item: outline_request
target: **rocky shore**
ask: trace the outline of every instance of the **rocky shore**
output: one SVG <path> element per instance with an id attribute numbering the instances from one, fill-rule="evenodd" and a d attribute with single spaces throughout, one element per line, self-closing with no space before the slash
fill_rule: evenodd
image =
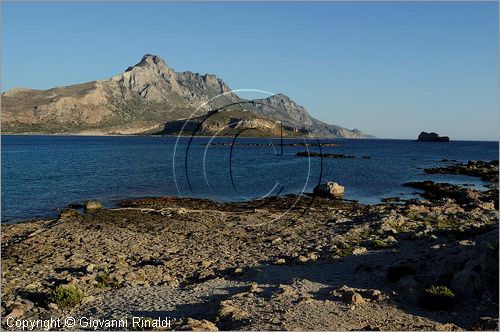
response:
<path id="1" fill-rule="evenodd" d="M 429 174 L 455 174 L 466 175 L 470 176 L 479 177 L 484 181 L 493 181 L 498 182 L 499 178 L 498 167 L 498 160 L 488 162 L 480 161 L 470 161 L 466 164 L 458 163 L 448 166 L 444 167 L 430 168 L 425 169 L 424 171 Z"/>
<path id="2" fill-rule="evenodd" d="M 2 327 L 8 329 L 7 318 L 88 317 L 126 319 L 136 315 L 148 320 L 171 317 L 171 329 L 208 330 L 293 330 L 457 330 L 461 329 L 498 330 L 498 217 L 498 182 L 485 192 L 468 187 L 426 181 L 406 184 L 422 191 L 422 199 L 401 200 L 397 198 L 377 205 L 365 205 L 337 199 L 303 196 L 294 207 L 295 196 L 248 202 L 224 204 L 200 199 L 183 199 L 170 197 L 137 199 L 123 202 L 120 208 L 102 209 L 97 201 L 87 205 L 86 211 L 68 208 L 62 211 L 59 219 L 30 221 L 13 225 L 2 225 Z M 476 166 L 490 168 L 490 162 Z"/>

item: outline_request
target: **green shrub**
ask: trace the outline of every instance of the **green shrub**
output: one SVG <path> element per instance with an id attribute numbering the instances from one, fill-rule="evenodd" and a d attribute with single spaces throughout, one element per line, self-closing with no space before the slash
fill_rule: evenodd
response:
<path id="1" fill-rule="evenodd" d="M 84 296 L 83 292 L 77 288 L 73 286 L 61 285 L 50 291 L 48 298 L 49 303 L 53 303 L 57 304 L 61 308 L 67 308 L 76 306 L 77 304 L 81 302 Z"/>
<path id="2" fill-rule="evenodd" d="M 339 248 L 334 249 L 333 254 L 333 255 L 337 255 L 341 257 L 351 256 L 353 253 L 354 248 L 351 245 L 347 243 L 343 243 L 339 245 Z"/>
<path id="3" fill-rule="evenodd" d="M 421 299 L 421 305 L 425 308 L 432 310 L 448 310 L 453 308 L 456 302 L 455 295 L 452 290 L 445 286 L 437 286 L 433 285 L 430 287 L 425 289 L 423 295 Z"/>
<path id="4" fill-rule="evenodd" d="M 379 239 L 374 239 L 371 244 L 373 248 L 378 249 L 382 249 L 390 247 L 390 245 L 384 241 Z"/>
<path id="5" fill-rule="evenodd" d="M 402 224 L 396 222 L 388 221 L 387 220 L 387 225 L 392 228 L 398 233 L 403 233 L 407 231 L 407 228 Z"/>
<path id="6" fill-rule="evenodd" d="M 97 281 L 96 287 L 99 288 L 104 288 L 109 287 L 114 288 L 118 288 L 119 286 L 118 282 L 113 278 L 113 279 L 109 276 L 110 275 L 105 273 L 101 273 L 96 276 L 96 283 Z"/>
<path id="7" fill-rule="evenodd" d="M 370 237 L 371 233 L 370 229 L 367 229 L 363 230 L 360 234 L 360 238 L 363 239 L 368 239 Z"/>
<path id="8" fill-rule="evenodd" d="M 453 292 L 448 287 L 444 286 L 436 286 L 434 285 L 429 288 L 425 289 L 425 292 L 430 295 L 435 296 L 440 296 L 449 297 L 453 298 L 455 296 Z"/>

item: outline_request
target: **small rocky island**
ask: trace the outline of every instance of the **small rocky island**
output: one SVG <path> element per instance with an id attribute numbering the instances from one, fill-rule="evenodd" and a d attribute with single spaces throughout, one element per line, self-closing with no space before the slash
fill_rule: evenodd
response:
<path id="1" fill-rule="evenodd" d="M 417 141 L 426 142 L 449 142 L 450 140 L 448 136 L 439 136 L 437 133 L 433 132 L 430 133 L 422 131 L 419 135 Z"/>

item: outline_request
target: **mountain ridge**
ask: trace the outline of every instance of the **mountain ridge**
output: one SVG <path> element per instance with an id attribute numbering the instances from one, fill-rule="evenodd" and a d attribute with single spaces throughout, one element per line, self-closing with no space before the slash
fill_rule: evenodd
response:
<path id="1" fill-rule="evenodd" d="M 301 132 L 320 137 L 363 138 L 369 137 L 359 131 L 325 123 L 312 117 L 304 107 L 296 103 L 289 97 L 280 93 L 263 99 L 247 100 L 240 97 L 220 78 L 213 74 L 200 74 L 189 71 L 177 72 L 160 57 L 156 55 L 146 54 L 137 64 L 129 67 L 122 73 L 106 79 L 44 90 L 17 88 L 2 92 L 2 133 L 29 133 L 52 134 L 70 133 L 81 134 L 90 133 L 113 134 L 142 134 L 162 131 L 169 122 L 192 117 L 199 117 L 211 110 L 222 108 L 228 111 L 252 111 L 252 119 L 249 123 L 266 123 L 266 128 L 270 126 L 264 120 L 279 121 L 293 132 Z M 246 115 L 250 113 L 237 113 Z"/>

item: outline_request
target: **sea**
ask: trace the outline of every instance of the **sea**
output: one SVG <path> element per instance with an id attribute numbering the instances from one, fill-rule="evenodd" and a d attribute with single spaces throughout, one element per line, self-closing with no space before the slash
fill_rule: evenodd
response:
<path id="1" fill-rule="evenodd" d="M 409 140 L 374 139 L 358 140 L 350 139 L 322 140 L 246 138 L 231 138 L 144 136 L 85 136 L 1 135 L 1 223 L 12 223 L 35 218 L 50 218 L 56 216 L 59 210 L 73 203 L 82 203 L 86 200 L 99 199 L 106 208 L 116 206 L 124 199 L 144 197 L 170 196 L 204 198 L 219 201 L 242 201 L 279 195 L 310 193 L 319 182 L 334 181 L 345 187 L 344 198 L 367 204 L 378 204 L 383 198 L 396 196 L 404 198 L 417 197 L 417 191 L 402 185 L 407 182 L 429 180 L 469 185 L 484 191 L 486 183 L 477 178 L 457 175 L 425 174 L 424 169 L 472 160 L 498 160 L 499 142 L 471 141 L 452 141 L 448 143 L 420 142 Z M 344 155 L 352 158 L 301 157 L 296 154 L 303 151 Z"/>

